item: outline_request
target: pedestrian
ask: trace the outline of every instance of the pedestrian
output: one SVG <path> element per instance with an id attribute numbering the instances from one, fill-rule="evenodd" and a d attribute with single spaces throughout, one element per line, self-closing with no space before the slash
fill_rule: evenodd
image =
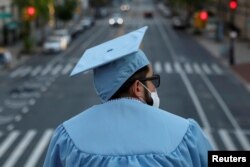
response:
<path id="1" fill-rule="evenodd" d="M 159 108 L 160 101 L 156 89 L 160 84 L 160 76 L 154 73 L 149 61 L 143 51 L 139 49 L 140 44 L 147 28 L 147 26 L 140 29 L 94 47 L 87 50 L 76 65 L 71 74 L 74 75 L 84 71 L 93 70 L 94 80 L 94 84 L 97 94 L 100 98 L 102 103 L 93 106 L 76 116 L 66 121 L 59 126 L 54 133 L 49 146 L 44 165 L 46 167 L 59 167 L 63 166 L 72 167 L 175 167 L 203 167 L 207 166 L 207 158 L 208 150 L 212 149 L 206 137 L 203 133 L 199 125 L 192 119 L 185 119 L 170 113 Z"/>

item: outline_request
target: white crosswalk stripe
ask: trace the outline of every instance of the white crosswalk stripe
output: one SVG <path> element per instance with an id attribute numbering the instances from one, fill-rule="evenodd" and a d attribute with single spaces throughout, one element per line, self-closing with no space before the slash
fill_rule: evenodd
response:
<path id="1" fill-rule="evenodd" d="M 218 146 L 215 141 L 212 135 L 210 130 L 208 129 L 204 129 L 204 131 L 206 135 L 208 138 L 208 139 L 212 146 L 214 150 L 218 150 Z"/>
<path id="2" fill-rule="evenodd" d="M 14 131 L 12 132 L 11 132 L 1 145 L 0 148 L 0 159 L 3 155 L 12 144 L 19 135 L 20 133 L 18 131 Z"/>
<path id="3" fill-rule="evenodd" d="M 212 74 L 212 73 L 208 65 L 204 63 L 203 62 L 202 67 L 205 73 L 209 75 Z"/>
<path id="4" fill-rule="evenodd" d="M 52 70 L 53 66 L 50 64 L 48 65 L 47 65 L 43 71 L 41 73 L 42 76 L 46 75 Z"/>
<path id="5" fill-rule="evenodd" d="M 20 75 L 20 77 L 24 77 L 30 73 L 32 71 L 32 67 L 29 66 L 24 70 L 23 71 Z"/>
<path id="6" fill-rule="evenodd" d="M 178 73 L 182 72 L 182 67 L 181 69 L 180 63 L 176 62 L 174 63 L 174 67 L 177 73 L 178 71 Z"/>
<path id="7" fill-rule="evenodd" d="M 39 141 L 37 145 L 33 150 L 31 154 L 31 155 L 28 160 L 25 164 L 24 167 L 32 167 L 36 166 L 36 164 L 44 151 L 49 142 L 51 137 L 53 133 L 53 130 L 51 129 L 46 130 L 45 132 Z"/>
<path id="8" fill-rule="evenodd" d="M 190 64 L 189 63 L 185 63 L 185 68 L 184 68 L 187 73 L 188 74 L 192 74 L 193 73 L 193 69 L 192 69 Z"/>
<path id="9" fill-rule="evenodd" d="M 173 70 L 170 63 L 168 62 L 166 62 L 165 65 L 165 69 L 166 73 L 172 73 L 173 71 Z"/>
<path id="10" fill-rule="evenodd" d="M 241 130 L 237 130 L 236 129 L 235 134 L 237 138 L 240 142 L 244 150 L 250 150 L 250 145 L 248 140 L 244 133 L 243 134 Z"/>
<path id="11" fill-rule="evenodd" d="M 20 67 L 16 70 L 10 74 L 10 76 L 11 78 L 15 78 L 17 76 L 23 77 L 29 73 L 32 69 L 30 66 L 23 66 L 25 67 Z"/>
<path id="12" fill-rule="evenodd" d="M 3 167 L 10 167 L 14 166 L 22 154 L 28 146 L 32 140 L 35 136 L 36 135 L 36 131 L 32 130 L 28 131 L 27 133 L 22 140 L 11 154 L 7 160 L 3 165 Z"/>
<path id="13" fill-rule="evenodd" d="M 6 159 L 1 159 L 1 163 L 4 162 L 2 165 L 4 167 L 9 167 L 16 166 L 21 160 L 24 164 L 23 167 L 30 167 L 37 166 L 40 161 L 38 161 L 45 157 L 41 157 L 47 152 L 46 148 L 48 147 L 49 143 L 55 129 L 47 129 L 43 132 L 39 134 L 37 130 L 32 129 L 27 131 L 27 133 L 23 133 L 22 135 L 20 131 L 13 131 L 8 134 L 6 134 L 6 138 L 0 143 L 0 158 L 4 158 Z M 225 148 L 228 150 L 237 150 L 241 149 L 236 146 L 236 142 L 240 143 L 243 148 L 246 150 L 248 149 L 244 147 L 244 142 L 249 142 L 238 138 L 238 135 L 236 131 L 229 130 L 225 129 L 214 130 L 208 129 L 204 129 L 205 134 L 215 150 L 219 150 Z M 31 144 L 33 148 L 28 148 Z M 175 68 L 178 68 L 178 63 Z M 215 135 L 219 136 L 216 139 Z M 28 156 L 22 156 L 23 154 Z M 219 143 L 222 144 L 224 145 L 219 145 Z M 223 142 L 219 142 L 219 140 Z"/>
<path id="14" fill-rule="evenodd" d="M 229 134 L 226 130 L 222 129 L 219 130 L 219 135 L 224 143 L 226 147 L 227 150 L 233 150 L 231 151 L 236 150 L 237 150 L 237 149 Z"/>
<path id="15" fill-rule="evenodd" d="M 217 65 L 216 64 L 212 64 L 212 66 L 213 70 L 217 73 L 215 74 L 222 75 L 223 73 L 223 72 L 221 68 Z"/>
<path id="16" fill-rule="evenodd" d="M 54 66 L 56 67 L 52 70 L 51 74 L 53 75 L 57 75 L 63 67 L 61 64 L 56 65 L 58 66 Z"/>
<path id="17" fill-rule="evenodd" d="M 162 67 L 160 62 L 155 62 L 154 67 L 154 71 L 157 73 L 161 73 L 162 71 Z"/>
<path id="18" fill-rule="evenodd" d="M 14 71 L 11 73 L 10 74 L 10 78 L 14 78 L 17 77 L 22 69 L 26 67 L 20 67 L 18 68 Z"/>
<path id="19" fill-rule="evenodd" d="M 175 73 L 179 73 L 181 69 L 184 73 L 191 74 L 199 74 L 203 73 L 207 75 L 221 75 L 223 74 L 223 70 L 216 64 L 215 63 L 211 64 L 203 63 L 200 64 L 195 62 L 193 63 L 186 62 L 182 63 L 173 62 L 158 62 L 160 61 L 153 63 L 153 68 L 156 73 L 164 73 L 162 72 L 169 74 Z M 32 76 L 33 77 L 38 76 L 55 75 L 59 75 L 59 74 L 63 75 L 67 75 L 70 73 L 74 66 L 72 62 L 67 63 L 69 64 L 49 64 L 44 66 L 40 65 L 34 67 L 28 66 L 26 66 L 20 67 L 11 73 L 10 76 L 11 78 L 20 77 L 24 77 L 28 75 Z"/>
<path id="20" fill-rule="evenodd" d="M 73 65 L 71 64 L 67 64 L 63 70 L 62 69 L 62 74 L 65 75 L 69 73 L 73 67 Z"/>
<path id="21" fill-rule="evenodd" d="M 37 76 L 42 69 L 42 66 L 38 66 L 36 67 L 35 68 L 31 73 L 31 76 Z"/>
<path id="22" fill-rule="evenodd" d="M 197 74 L 201 74 L 202 72 L 201 68 L 200 67 L 197 63 L 194 63 L 193 65 L 194 69 Z"/>

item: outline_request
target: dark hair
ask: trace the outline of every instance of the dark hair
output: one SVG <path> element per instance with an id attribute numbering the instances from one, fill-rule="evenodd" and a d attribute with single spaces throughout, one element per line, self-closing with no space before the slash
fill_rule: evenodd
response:
<path id="1" fill-rule="evenodd" d="M 149 71 L 149 67 L 147 65 L 141 68 L 137 71 L 129 78 L 127 80 L 116 92 L 110 99 L 110 100 L 112 99 L 116 99 L 122 97 L 122 95 L 127 94 L 128 94 L 129 89 L 132 84 L 135 82 L 132 82 L 136 80 L 136 78 L 142 78 L 146 77 L 146 76 Z"/>

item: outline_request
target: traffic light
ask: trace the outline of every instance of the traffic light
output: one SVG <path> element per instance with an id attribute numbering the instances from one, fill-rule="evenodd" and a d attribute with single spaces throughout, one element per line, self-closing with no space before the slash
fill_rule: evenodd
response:
<path id="1" fill-rule="evenodd" d="M 31 21 L 35 19 L 36 13 L 36 8 L 33 6 L 28 6 L 24 8 L 23 11 L 23 19 L 27 21 Z"/>
<path id="2" fill-rule="evenodd" d="M 35 7 L 31 6 L 28 6 L 26 9 L 26 11 L 29 17 L 33 17 L 36 13 L 36 11 Z"/>
<path id="3" fill-rule="evenodd" d="M 238 4 L 237 0 L 230 0 L 229 5 L 230 9 L 232 10 L 236 10 L 238 6 Z"/>
<path id="4" fill-rule="evenodd" d="M 200 10 L 199 16 L 200 20 L 204 22 L 207 21 L 208 17 L 208 15 L 207 11 L 203 10 L 201 12 Z"/>

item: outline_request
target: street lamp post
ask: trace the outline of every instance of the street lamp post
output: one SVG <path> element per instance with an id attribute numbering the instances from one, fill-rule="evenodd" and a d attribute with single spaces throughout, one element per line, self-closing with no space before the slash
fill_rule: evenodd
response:
<path id="1" fill-rule="evenodd" d="M 237 32 L 232 30 L 229 35 L 230 37 L 230 41 L 229 56 L 229 61 L 230 65 L 234 65 L 235 63 L 235 58 L 234 54 L 235 50 L 235 40 L 237 37 Z"/>

